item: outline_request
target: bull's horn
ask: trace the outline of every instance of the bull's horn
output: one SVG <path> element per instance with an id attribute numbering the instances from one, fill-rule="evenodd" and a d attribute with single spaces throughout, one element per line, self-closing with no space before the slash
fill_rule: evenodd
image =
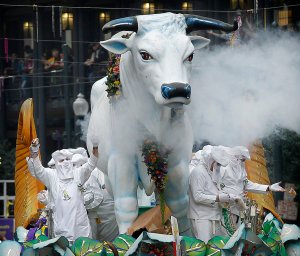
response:
<path id="1" fill-rule="evenodd" d="M 109 32 L 130 31 L 137 32 L 138 28 L 138 22 L 136 17 L 132 16 L 133 17 L 126 17 L 118 19 L 113 20 L 107 23 L 103 26 L 102 30 L 105 34 Z"/>
<path id="2" fill-rule="evenodd" d="M 195 15 L 184 14 L 185 18 L 187 27 L 186 30 L 187 34 L 193 31 L 198 30 L 219 30 L 227 32 L 231 32 L 237 30 L 238 28 L 238 24 L 235 20 L 233 25 L 228 24 L 221 21 L 204 17 Z"/>

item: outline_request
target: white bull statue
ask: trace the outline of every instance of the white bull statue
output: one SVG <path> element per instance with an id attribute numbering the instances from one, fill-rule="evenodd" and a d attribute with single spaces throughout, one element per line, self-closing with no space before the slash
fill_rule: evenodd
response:
<path id="1" fill-rule="evenodd" d="M 106 88 L 106 77 L 96 82 L 93 86 L 91 94 L 92 109 L 87 138 L 90 152 L 95 135 L 99 144 L 100 157 L 97 166 L 109 177 L 106 181 L 108 191 L 113 194 L 115 202 L 115 211 L 120 233 L 126 233 L 138 215 L 137 192 L 137 186 L 141 183 L 149 196 L 154 189 L 141 155 L 141 147 L 145 138 L 150 135 L 160 144 L 169 150 L 168 161 L 168 176 L 165 191 L 165 200 L 173 215 L 178 218 L 180 233 L 189 234 L 189 223 L 187 219 L 188 196 L 187 191 L 188 187 L 187 183 L 189 172 L 188 166 L 190 162 L 193 142 L 193 134 L 189 118 L 184 110 L 184 105 L 189 105 L 191 98 L 191 87 L 189 83 L 192 67 L 193 52 L 209 44 L 209 39 L 198 36 L 188 36 L 187 34 L 196 30 L 214 29 L 228 32 L 237 29 L 237 24 L 231 25 L 215 20 L 198 16 L 169 13 L 146 15 L 123 18 L 111 21 L 103 27 L 103 32 L 120 32 L 108 40 L 100 42 L 103 47 L 114 54 L 122 54 L 120 64 L 120 78 L 122 86 L 122 97 L 112 104 L 107 97 Z"/>

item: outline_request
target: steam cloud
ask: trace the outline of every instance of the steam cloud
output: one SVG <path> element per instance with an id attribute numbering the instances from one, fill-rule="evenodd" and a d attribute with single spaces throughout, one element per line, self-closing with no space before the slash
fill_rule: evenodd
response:
<path id="1" fill-rule="evenodd" d="M 278 126 L 300 132 L 300 41 L 298 37 L 282 32 L 277 34 L 269 32 L 262 32 L 257 34 L 255 39 L 251 40 L 248 44 L 231 48 L 227 46 L 219 47 L 213 51 L 201 51 L 195 54 L 192 83 L 192 103 L 187 108 L 193 125 L 195 140 L 200 141 L 206 140 L 213 144 L 219 144 L 231 146 L 238 145 L 247 145 L 257 139 L 267 136 Z"/>
<path id="2" fill-rule="evenodd" d="M 91 114 L 89 112 L 84 118 L 83 120 L 77 120 L 76 123 L 77 121 L 76 125 L 79 125 L 81 129 L 82 133 L 81 131 L 81 138 L 80 138 L 81 140 L 86 142 L 87 138 L 87 134 L 88 128 L 90 117 Z"/>
<path id="3" fill-rule="evenodd" d="M 208 141 L 212 144 L 217 144 L 230 146 L 241 145 L 247 145 L 260 138 L 267 136 L 273 132 L 276 127 L 284 127 L 300 133 L 300 38 L 285 32 L 276 33 L 266 32 L 256 33 L 256 38 L 243 45 L 234 47 L 224 46 L 217 47 L 213 51 L 203 50 L 196 52 L 193 62 L 192 89 L 192 103 L 186 107 L 192 123 L 195 141 Z M 134 110 L 126 106 L 122 110 L 118 123 L 123 136 L 127 135 L 133 138 L 137 136 L 137 129 L 131 126 L 131 117 L 133 111 L 138 111 L 143 118 L 151 122 L 157 118 L 144 116 L 149 112 Z M 85 140 L 90 116 L 80 123 L 83 131 L 83 140 Z"/>

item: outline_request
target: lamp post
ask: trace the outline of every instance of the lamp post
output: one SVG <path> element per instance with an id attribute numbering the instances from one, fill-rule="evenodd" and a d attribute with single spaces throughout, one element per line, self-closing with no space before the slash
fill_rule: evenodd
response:
<path id="1" fill-rule="evenodd" d="M 87 114 L 89 109 L 89 105 L 84 96 L 82 93 L 79 93 L 77 96 L 76 100 L 73 103 L 73 108 L 75 116 L 81 119 Z"/>
<path id="2" fill-rule="evenodd" d="M 73 107 L 74 113 L 76 117 L 75 128 L 76 146 L 80 146 L 80 138 L 82 134 L 81 132 L 80 121 L 84 119 L 84 118 L 87 114 L 89 109 L 89 105 L 87 101 L 82 93 L 79 93 L 77 96 L 76 100 L 73 103 Z M 78 141 L 77 143 L 77 139 L 78 137 Z"/>

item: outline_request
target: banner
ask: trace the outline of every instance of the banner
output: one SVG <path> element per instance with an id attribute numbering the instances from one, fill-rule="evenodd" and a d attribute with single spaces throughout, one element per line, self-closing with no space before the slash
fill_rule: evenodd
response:
<path id="1" fill-rule="evenodd" d="M 14 219 L 12 218 L 0 218 L 0 235 L 2 236 L 7 240 L 13 240 L 14 228 Z"/>

